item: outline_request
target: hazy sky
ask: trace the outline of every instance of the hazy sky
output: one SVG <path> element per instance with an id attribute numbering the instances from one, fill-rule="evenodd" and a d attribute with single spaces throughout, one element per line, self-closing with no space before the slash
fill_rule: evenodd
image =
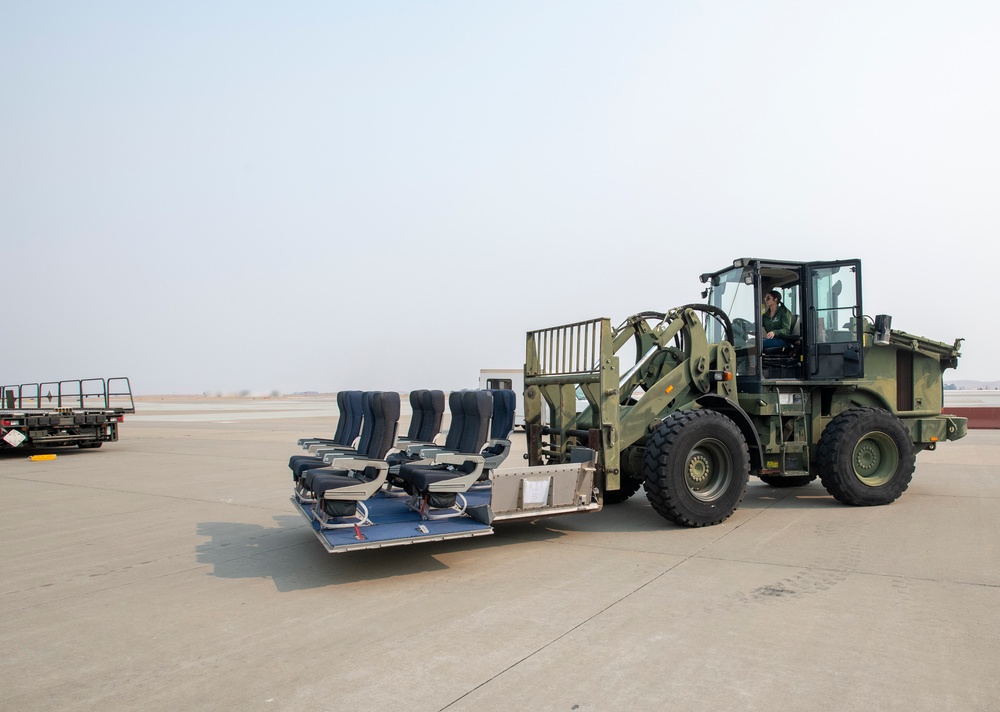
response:
<path id="1" fill-rule="evenodd" d="M 1000 2 L 807 2 L 333 2 L 1 2 L 0 37 L 0 270 L 4 292 L 0 383 L 125 375 L 137 394 L 475 387 L 480 368 L 520 368 L 526 330 L 602 316 L 616 323 L 637 310 L 662 310 L 701 298 L 697 274 L 721 268 L 739 256 L 808 260 L 862 258 L 866 314 L 891 313 L 894 327 L 943 341 L 967 338 L 955 379 L 1000 379 L 993 257 L 1000 227 Z"/>

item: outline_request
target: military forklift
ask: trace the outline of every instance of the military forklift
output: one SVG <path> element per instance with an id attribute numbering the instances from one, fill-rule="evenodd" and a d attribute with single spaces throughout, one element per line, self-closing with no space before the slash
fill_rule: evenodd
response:
<path id="1" fill-rule="evenodd" d="M 957 440 L 967 434 L 966 419 L 942 414 L 944 369 L 957 367 L 961 338 L 950 345 L 891 329 L 890 315 L 864 316 L 860 259 L 802 263 L 746 257 L 721 270 L 701 275 L 706 303 L 685 305 L 667 312 L 643 312 L 629 317 L 614 329 L 606 317 L 527 333 L 524 403 L 529 466 L 572 462 L 574 451 L 584 448 L 596 453 L 595 494 L 601 505 L 623 502 L 643 487 L 650 504 L 663 518 L 693 528 L 720 523 L 730 516 L 741 503 L 750 475 L 773 487 L 798 487 L 819 478 L 828 492 L 840 502 L 860 507 L 894 502 L 909 486 L 918 450 L 933 450 L 941 440 Z M 764 294 L 776 292 L 793 317 L 787 334 L 776 347 L 762 326 Z M 581 392 L 587 404 L 582 410 L 577 404 Z"/>
<path id="2" fill-rule="evenodd" d="M 717 524 L 728 518 L 741 503 L 751 475 L 774 487 L 802 487 L 818 477 L 829 494 L 846 505 L 867 506 L 891 503 L 906 490 L 914 472 L 916 452 L 967 435 L 967 419 L 942 414 L 944 369 L 957 367 L 961 339 L 950 345 L 892 329 L 889 315 L 864 316 L 860 261 L 792 262 L 755 259 L 738 259 L 730 267 L 701 276 L 706 301 L 667 311 L 635 313 L 614 329 L 607 317 L 527 332 L 524 374 L 524 412 L 528 463 L 519 465 L 498 464 L 483 482 L 462 481 L 463 511 L 438 517 L 412 507 L 386 490 L 354 488 L 343 499 L 368 499 L 364 522 L 325 521 L 316 508 L 293 496 L 292 501 L 330 553 L 486 535 L 501 522 L 596 511 L 629 498 L 643 487 L 654 510 L 670 521 L 690 528 Z M 792 315 L 787 331 L 777 344 L 765 337 L 762 304 L 766 293 L 776 293 Z M 364 472 L 388 470 L 362 458 L 349 475 L 364 480 Z M 463 461 L 484 464 L 484 457 L 463 454 Z"/>

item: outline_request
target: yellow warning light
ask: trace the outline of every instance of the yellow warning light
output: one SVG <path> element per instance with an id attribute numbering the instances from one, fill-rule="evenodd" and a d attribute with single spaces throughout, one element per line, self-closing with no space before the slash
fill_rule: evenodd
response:
<path id="1" fill-rule="evenodd" d="M 673 387 L 674 386 L 670 385 L 665 389 L 665 394 L 669 394 L 673 389 Z"/>

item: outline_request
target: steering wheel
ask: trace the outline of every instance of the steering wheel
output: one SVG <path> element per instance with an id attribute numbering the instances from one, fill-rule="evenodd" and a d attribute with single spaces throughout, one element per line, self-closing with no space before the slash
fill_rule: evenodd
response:
<path id="1" fill-rule="evenodd" d="M 749 338 L 754 332 L 754 324 L 747 319 L 739 318 L 732 319 L 733 334 L 739 343 L 733 345 L 745 345 Z"/>

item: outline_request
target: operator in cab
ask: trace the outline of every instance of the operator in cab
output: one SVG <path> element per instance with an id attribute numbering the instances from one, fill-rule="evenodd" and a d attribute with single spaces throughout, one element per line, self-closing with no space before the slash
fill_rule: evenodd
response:
<path id="1" fill-rule="evenodd" d="M 776 290 L 772 290 L 765 293 L 764 300 L 764 312 L 761 319 L 764 335 L 763 347 L 766 349 L 771 348 L 782 348 L 789 344 L 785 338 L 791 334 L 792 314 L 781 302 L 781 294 Z"/>

